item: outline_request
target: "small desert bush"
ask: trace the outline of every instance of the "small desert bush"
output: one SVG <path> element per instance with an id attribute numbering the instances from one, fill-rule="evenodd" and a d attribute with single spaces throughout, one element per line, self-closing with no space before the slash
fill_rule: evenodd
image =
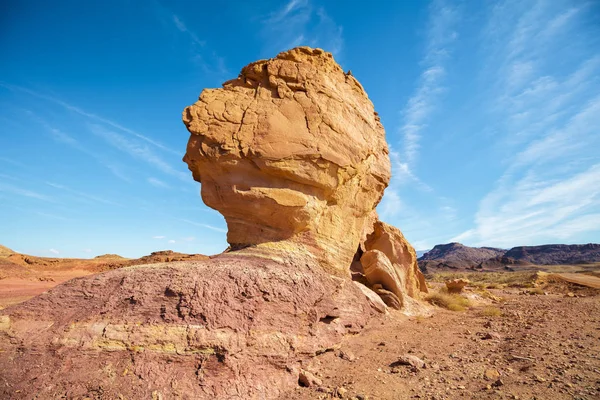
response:
<path id="1" fill-rule="evenodd" d="M 543 289 L 539 287 L 537 287 L 529 289 L 528 293 L 531 295 L 542 295 L 544 294 L 544 290 Z"/>
<path id="2" fill-rule="evenodd" d="M 427 301 L 432 304 L 453 311 L 463 311 L 471 305 L 470 300 L 457 294 L 451 294 L 444 290 L 440 290 L 440 291 L 429 294 L 426 298 Z"/>
<path id="3" fill-rule="evenodd" d="M 486 289 L 477 289 L 473 292 L 480 296 L 486 299 L 489 299 L 493 301 L 500 302 L 505 302 L 506 300 L 505 298 L 497 296 L 493 294 Z"/>
<path id="4" fill-rule="evenodd" d="M 481 315 L 488 317 L 497 317 L 502 316 L 502 311 L 496 307 L 490 306 L 486 306 L 488 307 L 484 307 L 481 311 Z"/>

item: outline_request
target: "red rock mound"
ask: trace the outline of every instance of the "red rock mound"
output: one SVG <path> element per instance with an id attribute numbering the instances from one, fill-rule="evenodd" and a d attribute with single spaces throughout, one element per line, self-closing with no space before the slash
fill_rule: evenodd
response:
<path id="1" fill-rule="evenodd" d="M 287 260 L 281 262 L 240 255 L 223 255 L 207 262 L 185 262 L 124 268 L 88 278 L 75 279 L 19 306 L 10 308 L 0 318 L 0 343 L 3 348 L 3 367 L 0 371 L 0 397 L 5 398 L 95 398 L 150 398 L 155 393 L 166 398 L 276 398 L 282 389 L 296 384 L 302 361 L 317 353 L 333 348 L 346 333 L 358 333 L 373 313 L 365 297 L 351 281 L 326 274 L 319 266 Z"/>

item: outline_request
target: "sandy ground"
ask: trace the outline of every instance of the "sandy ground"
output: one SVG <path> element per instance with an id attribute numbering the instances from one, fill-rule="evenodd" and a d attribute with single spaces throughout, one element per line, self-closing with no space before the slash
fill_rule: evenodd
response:
<path id="1" fill-rule="evenodd" d="M 46 291 L 57 285 L 73 278 L 89 275 L 94 272 L 86 270 L 70 270 L 66 271 L 43 272 L 34 277 L 22 278 L 5 278 L 0 280 L 0 309 L 25 301 Z"/>
<path id="2" fill-rule="evenodd" d="M 323 383 L 312 387 L 298 387 L 289 394 L 288 399 L 346 398 L 351 399 L 554 399 L 600 399 L 600 291 L 575 287 L 561 288 L 555 287 L 553 292 L 546 295 L 530 295 L 518 289 L 492 291 L 505 300 L 486 306 L 501 310 L 502 316 L 485 316 L 486 305 L 482 304 L 464 312 L 454 312 L 438 309 L 432 317 L 407 317 L 393 312 L 381 323 L 371 327 L 361 334 L 347 339 L 339 350 L 328 352 L 314 358 L 305 368 L 313 372 Z M 414 355 L 426 363 L 424 368 L 397 364 L 404 355 Z"/>
<path id="3" fill-rule="evenodd" d="M 565 281 L 598 289 L 600 289 L 600 278 L 598 277 L 584 274 L 568 273 L 561 273 L 551 275 Z"/>

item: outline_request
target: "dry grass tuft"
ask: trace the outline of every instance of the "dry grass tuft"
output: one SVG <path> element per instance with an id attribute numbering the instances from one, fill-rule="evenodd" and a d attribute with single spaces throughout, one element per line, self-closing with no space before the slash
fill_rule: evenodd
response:
<path id="1" fill-rule="evenodd" d="M 482 316 L 491 317 L 499 317 L 503 315 L 502 311 L 499 308 L 491 306 L 487 306 L 489 307 L 485 307 L 481 310 L 481 314 Z"/>
<path id="2" fill-rule="evenodd" d="M 531 295 L 542 295 L 544 294 L 544 290 L 540 287 L 537 287 L 529 289 L 528 293 Z"/>
<path id="3" fill-rule="evenodd" d="M 437 306 L 453 311 L 464 311 L 471 306 L 471 301 L 468 299 L 457 294 L 451 294 L 444 290 L 440 290 L 440 291 L 429 294 L 425 299 L 430 303 Z"/>

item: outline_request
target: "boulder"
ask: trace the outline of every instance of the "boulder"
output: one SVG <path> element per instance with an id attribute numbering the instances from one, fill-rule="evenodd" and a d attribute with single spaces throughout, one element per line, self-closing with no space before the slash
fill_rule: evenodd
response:
<path id="1" fill-rule="evenodd" d="M 366 280 L 369 287 L 379 294 L 387 306 L 396 309 L 406 309 L 409 303 L 414 304 L 407 299 L 420 299 L 422 294 L 428 291 L 423 274 L 419 269 L 415 250 L 408 242 L 397 228 L 380 221 L 373 214 L 372 219 L 373 223 L 364 238 L 351 265 L 354 279 L 359 281 Z"/>

